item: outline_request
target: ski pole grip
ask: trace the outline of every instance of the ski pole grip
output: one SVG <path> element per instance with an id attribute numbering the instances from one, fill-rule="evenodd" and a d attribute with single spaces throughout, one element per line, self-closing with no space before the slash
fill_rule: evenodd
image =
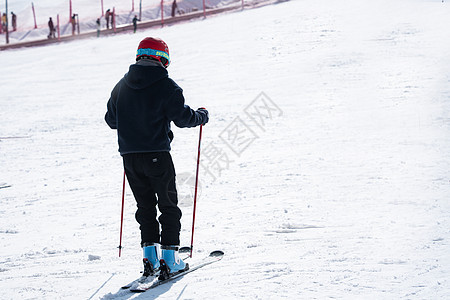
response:
<path id="1" fill-rule="evenodd" d="M 209 120 L 209 113 L 206 109 L 205 107 L 201 107 L 196 110 L 198 111 L 203 111 L 204 114 L 205 112 L 206 117 L 206 121 L 205 119 L 202 125 L 201 123 L 201 126 L 205 125 Z"/>

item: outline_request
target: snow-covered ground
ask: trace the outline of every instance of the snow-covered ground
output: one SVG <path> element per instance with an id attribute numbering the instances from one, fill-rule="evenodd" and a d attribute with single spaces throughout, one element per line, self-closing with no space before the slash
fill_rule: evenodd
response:
<path id="1" fill-rule="evenodd" d="M 446 299 L 450 293 L 450 76 L 449 3 L 438 1 L 298 0 L 142 32 L 64 43 L 36 48 L 0 52 L 0 289 L 3 299 L 329 299 Z M 138 226 L 134 219 L 135 203 L 127 185 L 122 258 L 118 258 L 119 228 L 123 169 L 117 149 L 116 134 L 102 121 L 110 91 L 128 69 L 139 41 L 146 36 L 161 36 L 170 46 L 172 62 L 168 73 L 183 89 L 188 104 L 194 107 L 206 106 L 210 111 L 211 121 L 204 127 L 200 195 L 197 206 L 194 260 L 220 248 L 227 254 L 221 262 L 197 271 L 177 281 L 140 295 L 120 291 L 120 286 L 137 277 L 142 266 Z M 177 171 L 183 219 L 182 245 L 190 244 L 192 201 L 189 176 L 195 172 L 197 129 L 176 129 L 172 153 Z"/>

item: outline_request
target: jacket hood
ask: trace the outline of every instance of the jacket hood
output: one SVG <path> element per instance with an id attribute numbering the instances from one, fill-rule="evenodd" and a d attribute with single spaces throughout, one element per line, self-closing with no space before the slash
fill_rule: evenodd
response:
<path id="1" fill-rule="evenodd" d="M 130 66 L 129 71 L 124 77 L 125 84 L 133 89 L 144 89 L 148 87 L 158 81 L 164 78 L 168 77 L 168 72 L 164 67 L 148 65 L 143 65 L 135 64 Z"/>

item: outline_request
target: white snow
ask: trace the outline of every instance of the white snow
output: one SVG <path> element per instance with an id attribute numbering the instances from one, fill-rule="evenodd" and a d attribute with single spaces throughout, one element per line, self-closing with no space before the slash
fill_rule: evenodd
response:
<path id="1" fill-rule="evenodd" d="M 3 299 L 330 299 L 446 299 L 450 293 L 450 140 L 449 3 L 439 1 L 297 0 L 147 31 L 57 44 L 48 46 L 0 52 L 0 204 L 0 288 Z M 195 108 L 205 105 L 210 111 L 210 122 L 204 127 L 202 144 L 201 195 L 197 204 L 194 260 L 218 248 L 226 252 L 223 261 L 139 296 L 121 291 L 120 286 L 138 277 L 142 267 L 138 225 L 134 219 L 135 202 L 127 185 L 122 258 L 118 258 L 120 212 L 123 170 L 117 149 L 116 134 L 102 121 L 111 89 L 133 63 L 136 46 L 144 36 L 161 36 L 170 46 L 172 62 L 168 73 L 183 89 L 188 104 Z M 189 246 L 193 211 L 190 186 L 195 168 L 198 128 L 176 129 L 172 152 L 177 170 L 183 219 L 182 244 Z M 246 115 L 261 101 L 263 91 L 272 110 L 271 118 Z M 226 155 L 230 161 L 220 173 L 212 162 L 225 166 Z M 241 134 L 233 137 L 233 129 Z"/>

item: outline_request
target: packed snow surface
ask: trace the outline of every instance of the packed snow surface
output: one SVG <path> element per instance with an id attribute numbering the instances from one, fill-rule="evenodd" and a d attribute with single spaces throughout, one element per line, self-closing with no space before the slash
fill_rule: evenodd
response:
<path id="1" fill-rule="evenodd" d="M 445 299 L 450 295 L 450 38 L 450 3 L 438 1 L 297 0 L 146 31 L 23 49 L 0 52 L 0 289 L 2 299 L 394 299 Z M 116 134 L 103 120 L 110 91 L 132 63 L 138 43 L 145 36 L 159 36 L 169 44 L 172 62 L 168 73 L 183 88 L 187 103 L 194 108 L 205 106 L 210 112 L 210 121 L 203 129 L 200 192 L 197 206 L 193 261 L 219 248 L 225 252 L 223 260 L 144 294 L 130 294 L 119 287 L 138 277 L 142 266 L 138 224 L 134 221 L 135 202 L 127 184 L 126 189 L 122 258 L 118 253 L 123 168 L 117 148 Z M 192 218 L 192 176 L 195 172 L 198 129 L 176 129 L 172 152 L 176 168 L 180 203 L 183 213 L 182 245 L 190 245 Z"/>

